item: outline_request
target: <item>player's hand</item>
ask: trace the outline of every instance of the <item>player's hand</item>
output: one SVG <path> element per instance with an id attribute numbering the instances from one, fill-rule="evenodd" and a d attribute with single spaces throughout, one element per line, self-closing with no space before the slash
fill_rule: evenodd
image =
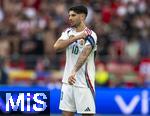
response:
<path id="1" fill-rule="evenodd" d="M 78 35 L 76 36 L 80 39 L 84 39 L 89 35 L 91 34 L 91 30 L 87 28 L 85 29 L 84 30 L 84 31 Z"/>
<path id="2" fill-rule="evenodd" d="M 78 36 L 79 39 L 83 39 L 87 37 L 85 36 L 89 35 L 85 32 L 87 31 L 85 31 L 80 34 Z"/>
<path id="3" fill-rule="evenodd" d="M 72 72 L 68 79 L 68 83 L 71 85 L 73 85 L 76 81 L 76 76 L 75 78 L 76 73 L 74 72 Z"/>
<path id="4" fill-rule="evenodd" d="M 84 31 L 84 32 L 86 35 L 87 36 L 92 34 L 92 32 L 89 28 L 85 28 Z"/>

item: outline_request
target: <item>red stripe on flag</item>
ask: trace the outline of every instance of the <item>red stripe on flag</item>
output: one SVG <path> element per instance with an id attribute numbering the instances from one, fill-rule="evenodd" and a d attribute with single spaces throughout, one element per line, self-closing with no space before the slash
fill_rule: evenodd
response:
<path id="1" fill-rule="evenodd" d="M 92 31 L 90 29 L 86 28 L 85 30 L 88 35 L 91 35 L 92 33 Z"/>

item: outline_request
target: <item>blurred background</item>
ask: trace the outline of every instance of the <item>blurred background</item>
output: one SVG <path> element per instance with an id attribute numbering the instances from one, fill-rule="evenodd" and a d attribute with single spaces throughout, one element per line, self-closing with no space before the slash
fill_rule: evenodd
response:
<path id="1" fill-rule="evenodd" d="M 86 21 L 88 27 L 97 33 L 98 39 L 98 45 L 96 61 L 96 88 L 102 89 L 103 88 L 107 88 L 111 93 L 111 88 L 131 88 L 133 89 L 142 88 L 148 89 L 150 85 L 150 0 L 56 0 L 0 0 L 0 84 L 3 85 L 39 86 L 43 86 L 51 88 L 51 90 L 55 88 L 60 89 L 65 62 L 65 52 L 57 53 L 53 50 L 53 44 L 60 36 L 63 30 L 68 27 L 68 18 L 67 11 L 70 6 L 77 4 L 83 4 L 87 6 L 89 12 Z"/>

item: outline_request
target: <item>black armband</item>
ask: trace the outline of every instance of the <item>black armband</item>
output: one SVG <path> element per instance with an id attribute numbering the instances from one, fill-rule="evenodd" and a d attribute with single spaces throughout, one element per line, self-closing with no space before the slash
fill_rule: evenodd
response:
<path id="1" fill-rule="evenodd" d="M 93 49 L 95 45 L 95 43 L 94 38 L 90 35 L 89 35 L 84 39 L 87 41 L 91 44 L 92 48 Z"/>

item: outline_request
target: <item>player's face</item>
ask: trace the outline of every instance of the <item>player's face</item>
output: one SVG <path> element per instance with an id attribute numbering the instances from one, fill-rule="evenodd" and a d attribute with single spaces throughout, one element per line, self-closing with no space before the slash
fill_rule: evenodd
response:
<path id="1" fill-rule="evenodd" d="M 69 23 L 71 27 L 78 27 L 76 26 L 80 25 L 81 22 L 80 18 L 81 20 L 80 15 L 80 14 L 75 13 L 77 12 L 71 11 L 69 13 Z"/>

